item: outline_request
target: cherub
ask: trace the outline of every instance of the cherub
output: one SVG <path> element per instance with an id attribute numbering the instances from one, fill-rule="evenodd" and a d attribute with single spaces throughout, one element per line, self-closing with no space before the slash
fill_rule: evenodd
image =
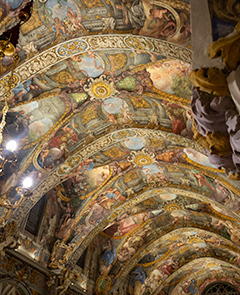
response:
<path id="1" fill-rule="evenodd" d="M 82 17 L 81 16 L 76 14 L 77 13 L 74 13 L 72 8 L 68 8 L 67 13 L 67 15 L 70 21 L 73 25 L 73 27 L 74 27 L 78 30 L 82 29 L 83 30 L 85 29 L 81 22 L 82 21 Z"/>

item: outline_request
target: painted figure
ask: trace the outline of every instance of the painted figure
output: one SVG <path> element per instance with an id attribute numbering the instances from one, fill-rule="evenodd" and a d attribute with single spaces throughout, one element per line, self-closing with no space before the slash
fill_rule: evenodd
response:
<path id="1" fill-rule="evenodd" d="M 153 6 L 153 7 L 150 11 L 150 16 L 153 20 L 148 24 L 148 28 L 151 28 L 151 26 L 154 22 L 159 29 L 158 38 L 165 37 L 166 37 L 173 34 L 176 30 L 176 25 L 174 16 L 166 9 L 157 6 Z"/>
<path id="2" fill-rule="evenodd" d="M 54 23 L 53 30 L 56 31 L 56 37 L 61 34 L 65 36 L 68 36 L 67 33 L 66 29 L 63 23 L 63 21 L 62 23 L 58 17 L 55 17 L 54 19 Z"/>
<path id="3" fill-rule="evenodd" d="M 68 11 L 67 14 L 68 17 L 73 26 L 76 30 L 80 30 L 80 29 L 84 30 L 85 29 L 81 22 L 82 21 L 82 17 L 81 16 L 76 14 L 73 10 L 72 8 L 68 8 L 67 11 Z"/>

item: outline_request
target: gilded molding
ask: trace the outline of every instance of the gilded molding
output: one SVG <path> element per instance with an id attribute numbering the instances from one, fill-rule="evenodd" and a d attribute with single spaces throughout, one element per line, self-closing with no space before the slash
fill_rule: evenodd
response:
<path id="1" fill-rule="evenodd" d="M 165 41 L 148 37 L 120 34 L 112 35 L 103 35 L 87 36 L 81 37 L 64 42 L 48 49 L 23 63 L 16 68 L 15 72 L 19 79 L 16 86 L 31 78 L 37 74 L 41 73 L 60 61 L 68 58 L 72 56 L 93 50 L 116 49 L 128 49 L 142 51 L 150 51 L 154 53 L 159 53 L 165 56 L 171 57 L 182 60 L 191 64 L 191 50 L 185 47 Z M 7 76 L 4 76 L 0 81 L 0 82 Z"/>

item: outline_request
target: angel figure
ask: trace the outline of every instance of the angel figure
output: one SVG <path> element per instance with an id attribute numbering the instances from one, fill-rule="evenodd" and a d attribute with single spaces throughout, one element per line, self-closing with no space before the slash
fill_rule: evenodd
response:
<path id="1" fill-rule="evenodd" d="M 72 8 L 68 8 L 68 10 L 67 15 L 74 28 L 76 28 L 78 30 L 83 29 L 81 30 L 85 30 L 85 29 L 81 22 L 82 21 L 82 17 L 81 16 L 76 14 L 73 10 Z"/>

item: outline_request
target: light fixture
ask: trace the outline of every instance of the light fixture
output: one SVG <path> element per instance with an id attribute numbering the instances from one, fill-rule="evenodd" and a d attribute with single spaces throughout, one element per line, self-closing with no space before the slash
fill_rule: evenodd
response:
<path id="1" fill-rule="evenodd" d="M 33 182 L 31 177 L 27 177 L 23 180 L 22 184 L 23 188 L 30 188 L 32 186 Z"/>
<path id="2" fill-rule="evenodd" d="M 20 206 L 20 205 L 24 199 L 29 197 L 33 194 L 32 193 L 28 188 L 24 187 L 17 187 L 16 190 L 17 193 L 20 197 L 20 199 L 14 203 L 11 207 L 12 209 Z"/>
<path id="3" fill-rule="evenodd" d="M 16 25 L 2 34 L 0 37 L 0 60 L 3 65 L 8 65 L 12 63 L 17 60 L 19 62 L 19 58 L 16 51 L 16 45 L 17 45 L 20 32 L 20 27 L 29 20 L 30 17 L 32 12 L 33 0 L 31 0 L 20 10 L 17 16 L 18 21 Z"/>
<path id="4" fill-rule="evenodd" d="M 19 59 L 18 55 L 15 52 L 13 55 L 13 63 L 12 67 L 13 67 L 12 71 L 8 79 L 7 90 L 7 91 L 4 96 L 4 106 L 2 110 L 2 115 L 0 125 L 0 145 L 2 145 L 3 139 L 3 131 L 6 124 L 6 119 L 7 113 L 9 109 L 8 101 L 11 94 L 11 89 L 13 88 L 14 82 L 14 76 L 13 71 Z M 4 170 L 6 163 L 10 162 L 16 165 L 17 157 L 14 151 L 16 148 L 16 142 L 14 145 L 13 141 L 9 141 L 11 142 L 7 143 L 6 148 L 1 147 L 0 150 L 0 177 L 4 175 Z M 6 57 L 9 57 L 11 52 L 15 51 L 15 47 L 11 44 L 9 40 L 5 41 L 4 40 L 0 40 L 0 60 Z"/>
<path id="5" fill-rule="evenodd" d="M 0 206 L 7 208 L 11 213 L 11 210 L 16 208 L 20 206 L 23 200 L 31 196 L 32 194 L 32 193 L 29 189 L 29 188 L 32 184 L 32 180 L 30 177 L 26 177 L 23 181 L 22 185 L 21 187 L 17 187 L 16 190 L 17 193 L 20 197 L 13 205 L 9 199 L 7 199 L 7 194 L 4 195 L 0 200 Z"/>
<path id="6" fill-rule="evenodd" d="M 16 145 L 15 148 L 13 142 L 12 143 L 9 143 L 6 148 L 0 148 L 0 177 L 4 175 L 5 170 L 6 166 L 7 163 L 11 163 L 14 167 L 16 165 L 17 161 L 17 156 L 14 152 L 14 150 L 16 149 Z"/>
<path id="7" fill-rule="evenodd" d="M 16 188 L 16 191 L 20 197 L 20 199 L 14 204 L 14 208 L 19 206 L 25 198 L 27 198 L 31 196 L 32 194 L 32 192 L 28 189 L 32 186 L 33 182 L 31 177 L 26 177 L 22 182 L 22 186 Z"/>
<path id="8" fill-rule="evenodd" d="M 10 140 L 12 141 L 8 141 L 6 145 L 6 149 L 12 152 L 14 152 L 17 148 L 17 142 L 14 140 Z"/>
<path id="9" fill-rule="evenodd" d="M 19 21 L 17 25 L 10 29 L 0 36 L 0 61 L 3 65 L 8 66 L 8 70 L 11 70 L 11 74 L 9 75 L 8 80 L 6 87 L 6 92 L 4 96 L 4 106 L 2 110 L 2 113 L 0 125 L 0 177 L 4 175 L 4 170 L 8 161 L 16 165 L 17 157 L 14 152 L 16 149 L 16 144 L 12 141 L 6 144 L 6 149 L 2 147 L 3 137 L 3 131 L 6 124 L 6 119 L 7 113 L 9 109 L 8 101 L 11 95 L 11 90 L 15 83 L 14 75 L 13 73 L 16 66 L 19 61 L 19 57 L 16 50 L 16 46 L 18 42 L 18 38 L 20 33 L 20 29 L 21 25 L 25 23 L 31 16 L 32 8 L 33 1 L 31 1 L 19 12 L 18 17 Z"/>

